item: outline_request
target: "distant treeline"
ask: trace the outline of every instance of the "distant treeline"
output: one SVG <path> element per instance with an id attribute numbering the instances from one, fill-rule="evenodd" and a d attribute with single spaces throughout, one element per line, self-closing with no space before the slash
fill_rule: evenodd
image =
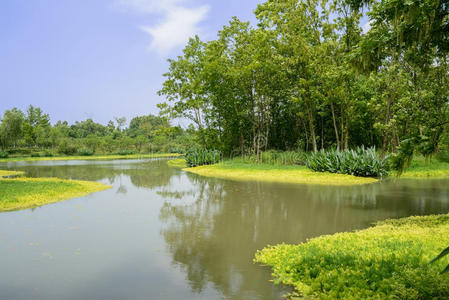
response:
<path id="1" fill-rule="evenodd" d="M 131 120 L 128 127 L 125 127 L 126 118 L 116 118 L 103 125 L 95 122 L 91 119 L 80 121 L 70 125 L 65 121 L 59 121 L 52 125 L 50 121 L 50 116 L 46 114 L 39 108 L 31 106 L 24 112 L 16 108 L 5 111 L 0 122 L 0 151 L 7 152 L 12 155 L 29 155 L 41 152 L 42 155 L 52 155 L 56 154 L 75 155 L 108 154 L 114 153 L 121 154 L 157 152 L 182 152 L 195 145 L 195 131 L 192 126 L 185 130 L 179 126 L 172 126 L 166 118 L 150 115 L 136 117 Z"/>
<path id="2" fill-rule="evenodd" d="M 316 151 L 322 148 L 353 148 L 359 145 L 374 146 L 384 152 L 397 152 L 403 140 L 410 140 L 426 154 L 447 146 L 447 135 L 449 120 L 449 6 L 447 1 L 427 0 L 394 1 L 386 0 L 326 0 L 322 1 L 269 0 L 257 6 L 255 12 L 257 27 L 234 18 L 218 32 L 217 39 L 203 43 L 198 37 L 190 39 L 181 55 L 171 60 L 160 94 L 167 98 L 159 107 L 168 116 L 189 118 L 197 125 L 200 143 L 206 148 L 222 150 L 226 154 L 248 152 L 259 154 L 267 149 Z"/>

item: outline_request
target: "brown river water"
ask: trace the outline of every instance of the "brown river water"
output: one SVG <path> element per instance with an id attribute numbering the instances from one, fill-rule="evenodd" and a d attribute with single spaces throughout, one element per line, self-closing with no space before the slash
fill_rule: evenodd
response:
<path id="1" fill-rule="evenodd" d="M 272 284 L 269 268 L 253 263 L 254 253 L 268 244 L 299 243 L 320 235 L 365 228 L 376 221 L 384 219 L 449 212 L 449 180 L 389 180 L 374 184 L 350 187 L 337 187 L 256 182 L 238 182 L 202 177 L 169 167 L 165 160 L 123 160 L 119 161 L 96 161 L 22 162 L 0 164 L 0 169 L 20 170 L 33 177 L 55 177 L 99 181 L 114 186 L 109 190 L 33 209 L 0 213 L 0 299 L 31 299 L 36 300 L 71 299 L 279 299 L 290 289 Z"/>

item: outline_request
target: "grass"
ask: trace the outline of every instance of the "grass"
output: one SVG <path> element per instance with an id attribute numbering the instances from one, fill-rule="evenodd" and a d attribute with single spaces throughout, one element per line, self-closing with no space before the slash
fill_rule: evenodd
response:
<path id="1" fill-rule="evenodd" d="M 20 171 L 14 171 L 4 170 L 0 170 L 0 179 L 3 178 L 5 178 L 13 176 L 13 177 L 22 176 L 24 173 Z"/>
<path id="2" fill-rule="evenodd" d="M 96 182 L 82 181 L 66 180 L 55 178 L 14 178 L 12 179 L 0 179 L 0 211 L 9 211 L 30 208 L 52 203 L 77 197 L 85 196 L 92 193 L 108 189 L 111 186 Z"/>
<path id="3" fill-rule="evenodd" d="M 173 160 L 169 160 L 167 163 L 170 167 L 179 168 L 185 168 L 187 167 L 186 160 L 184 159 L 171 159 Z"/>
<path id="4" fill-rule="evenodd" d="M 355 185 L 373 183 L 379 180 L 372 178 L 365 178 L 349 175 L 325 173 L 326 172 L 313 172 L 304 166 L 294 165 L 285 166 L 279 165 L 248 163 L 242 162 L 236 159 L 226 161 L 216 164 L 183 169 L 183 170 L 203 176 L 242 181 L 250 180 L 255 181 L 280 182 L 285 183 L 311 184 L 328 185 Z"/>
<path id="5" fill-rule="evenodd" d="M 412 217 L 395 220 L 388 220 L 377 223 L 376 226 L 360 231 L 323 236 L 311 239 L 305 243 L 297 245 L 285 245 L 269 246 L 255 254 L 255 262 L 272 267 L 275 284 L 282 283 L 293 287 L 297 295 L 321 298 L 364 299 L 449 299 L 449 274 L 439 275 L 447 264 L 445 260 L 429 265 L 427 263 L 449 245 L 449 215 L 436 215 L 423 217 Z"/>
<path id="6" fill-rule="evenodd" d="M 449 163 L 440 161 L 436 159 L 434 159 L 427 161 L 422 157 L 414 157 L 410 166 L 401 176 L 401 178 L 445 178 L 449 177 Z"/>
<path id="7" fill-rule="evenodd" d="M 129 159 L 133 159 L 154 158 L 158 158 L 175 157 L 181 154 L 133 154 L 131 155 L 104 155 L 82 156 L 66 156 L 44 157 L 15 157 L 0 159 L 0 162 L 19 161 L 49 161 L 70 160 L 108 160 Z"/>

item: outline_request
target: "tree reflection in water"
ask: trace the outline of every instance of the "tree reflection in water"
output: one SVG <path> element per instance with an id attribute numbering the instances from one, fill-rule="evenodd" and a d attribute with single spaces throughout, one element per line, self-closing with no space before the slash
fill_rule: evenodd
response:
<path id="1" fill-rule="evenodd" d="M 310 237 L 363 228 L 378 220 L 389 218 L 445 212 L 449 210 L 447 180 L 387 181 L 378 184 L 350 187 L 334 187 L 255 182 L 237 182 L 201 177 L 168 167 L 165 161 L 122 161 L 124 162 L 74 163 L 42 163 L 23 166 L 28 176 L 49 177 L 103 181 L 113 184 L 126 194 L 110 201 L 135 198 L 131 207 L 126 207 L 133 215 L 116 214 L 126 223 L 137 215 L 136 210 L 156 209 L 155 213 L 141 219 L 141 224 L 148 227 L 161 226 L 156 231 L 157 241 L 147 241 L 165 243 L 167 250 L 166 255 L 176 269 L 180 269 L 185 276 L 194 296 L 200 294 L 204 297 L 212 287 L 226 298 L 239 299 L 277 299 L 285 290 L 272 284 L 270 280 L 270 270 L 252 263 L 255 252 L 269 244 L 305 242 Z M 135 241 L 130 233 L 128 243 L 138 254 L 142 245 L 140 233 Z M 116 206 L 118 212 L 122 211 L 123 201 Z M 17 170 L 22 170 L 19 164 L 12 166 Z M 174 270 L 167 268 L 168 275 Z M 117 213 L 112 207 L 110 213 Z M 148 205 L 149 199 L 153 205 Z"/>
<path id="2" fill-rule="evenodd" d="M 432 194 L 427 193 L 429 183 L 416 186 L 417 182 L 393 181 L 376 184 L 352 187 L 335 187 L 275 184 L 252 182 L 234 182 L 200 177 L 188 173 L 185 178 L 189 183 L 186 189 L 171 185 L 163 188 L 158 194 L 166 199 L 158 217 L 164 225 L 161 232 L 173 257 L 173 263 L 184 271 L 193 291 L 200 293 L 210 283 L 226 297 L 238 299 L 247 299 L 253 297 L 260 299 L 280 298 L 281 289 L 269 283 L 269 270 L 251 263 L 255 252 L 268 244 L 287 243 L 300 243 L 309 238 L 320 235 L 363 228 L 376 221 L 388 218 L 425 214 L 448 209 L 446 183 L 436 181 L 431 184 Z"/>

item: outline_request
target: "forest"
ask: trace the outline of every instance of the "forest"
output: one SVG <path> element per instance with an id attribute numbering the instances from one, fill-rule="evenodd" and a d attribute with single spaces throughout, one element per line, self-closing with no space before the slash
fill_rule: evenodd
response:
<path id="1" fill-rule="evenodd" d="M 109 121 L 106 126 L 95 122 L 90 118 L 83 121 L 78 121 L 73 124 L 69 125 L 67 121 L 57 121 L 53 126 L 50 121 L 50 116 L 37 107 L 30 105 L 25 113 L 16 108 L 4 112 L 0 125 L 0 156 L 5 157 L 12 155 L 23 156 L 30 156 L 77 155 L 86 156 L 97 154 L 116 154 L 123 155 L 154 152 L 173 153 L 183 153 L 186 147 L 191 147 L 195 142 L 194 129 L 191 127 L 184 129 L 179 126 L 172 126 L 167 118 L 151 115 L 134 117 L 126 127 L 126 118 L 122 117 Z"/>
<path id="2" fill-rule="evenodd" d="M 433 0 L 388 0 L 376 1 L 350 0 L 320 1 L 268 0 L 258 6 L 254 12 L 257 19 L 257 25 L 234 18 L 219 31 L 216 40 L 203 41 L 197 36 L 190 39 L 180 56 L 169 60 L 169 69 L 165 75 L 165 81 L 159 93 L 167 99 L 159 105 L 162 115 L 172 118 L 187 118 L 197 127 L 197 141 L 205 148 L 221 150 L 225 155 L 253 154 L 260 156 L 260 152 L 272 149 L 312 151 L 323 149 L 343 150 L 357 146 L 374 147 L 383 155 L 404 150 L 416 149 L 426 156 L 447 150 L 449 145 L 449 75 L 448 55 L 449 47 L 449 5 L 447 1 Z"/>

